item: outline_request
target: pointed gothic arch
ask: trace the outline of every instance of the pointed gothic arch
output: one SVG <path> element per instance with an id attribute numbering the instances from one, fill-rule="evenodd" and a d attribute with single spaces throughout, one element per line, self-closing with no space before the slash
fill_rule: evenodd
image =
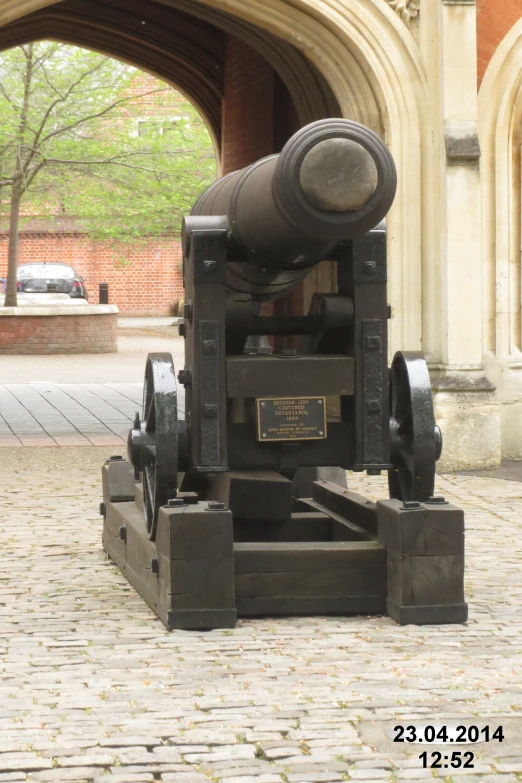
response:
<path id="1" fill-rule="evenodd" d="M 482 208 L 484 295 L 483 312 L 485 361 L 490 377 L 495 384 L 501 405 L 502 437 L 502 454 L 504 458 L 519 458 L 522 454 L 521 440 L 522 388 L 522 210 L 521 202 L 522 184 L 522 18 L 512 28 L 498 47 L 486 71 L 479 93 L 479 130 L 482 153 Z"/>
<path id="2" fill-rule="evenodd" d="M 360 121 L 384 135 L 396 160 L 399 176 L 399 190 L 389 221 L 390 277 L 390 297 L 396 311 L 391 328 L 391 345 L 413 348 L 421 347 L 423 336 L 433 334 L 433 308 L 422 294 L 422 282 L 432 281 L 438 252 L 434 222 L 438 213 L 437 188 L 422 187 L 422 183 L 431 178 L 431 119 L 420 50 L 406 25 L 384 0 L 314 0 L 266 0 L 262 4 L 249 0 L 147 0 L 128 0 L 125 4 L 127 23 L 146 21 L 147 8 L 161 6 L 182 14 L 191 14 L 221 29 L 227 29 L 258 49 L 277 69 L 291 91 L 302 123 L 334 113 Z M 16 19 L 23 20 L 36 11 L 34 19 L 63 19 L 68 8 L 80 7 L 80 0 L 66 0 L 62 4 L 49 0 L 0 0 L 0 23 L 11 23 L 0 40 L 7 46 L 9 30 L 16 30 Z M 199 55 L 193 48 L 185 58 L 184 84 L 164 73 L 168 58 L 151 69 L 156 75 L 180 86 L 191 100 L 195 100 L 190 83 L 198 73 L 193 66 Z M 205 83 L 205 96 L 196 101 L 217 137 L 219 132 L 216 112 L 218 93 L 211 79 Z M 101 22 L 96 25 L 96 15 L 84 26 L 82 44 L 95 49 L 99 36 L 108 34 L 100 11 Z M 94 9 L 98 6 L 113 10 L 120 5 L 117 0 L 97 0 L 87 5 Z M 147 65 L 127 49 L 125 56 L 141 67 Z M 427 353 L 436 354 L 437 346 L 424 344 Z M 65 29 L 61 35 L 70 43 L 74 43 Z M 207 51 L 202 64 L 210 64 Z"/>

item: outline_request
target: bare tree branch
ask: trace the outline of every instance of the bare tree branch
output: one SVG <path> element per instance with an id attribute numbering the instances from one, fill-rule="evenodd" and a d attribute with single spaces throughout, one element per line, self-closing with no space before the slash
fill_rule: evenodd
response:
<path id="1" fill-rule="evenodd" d="M 43 144 L 50 139 L 63 134 L 70 130 L 71 130 L 94 119 L 97 119 L 106 115 L 115 108 L 131 101 L 133 99 L 129 97 L 117 100 L 101 111 L 80 119 L 73 123 L 49 134 L 41 140 L 40 144 Z M 148 92 L 138 97 L 145 97 L 146 95 L 153 94 L 165 91 L 165 88 L 160 88 Z"/>
<path id="2" fill-rule="evenodd" d="M 45 164 L 51 164 L 77 166 L 90 166 L 113 165 L 131 169 L 138 171 L 143 171 L 152 174 L 156 174 L 157 170 L 125 163 L 119 160 L 119 156 L 114 156 L 114 157 L 96 161 L 77 161 L 65 159 L 64 160 L 49 158 L 45 160 Z"/>
<path id="3" fill-rule="evenodd" d="M 34 69 L 43 68 L 46 61 L 52 57 L 59 47 L 59 44 L 55 44 L 54 46 L 46 48 L 46 49 L 41 56 L 37 58 L 34 62 Z"/>
<path id="4" fill-rule="evenodd" d="M 63 96 L 58 91 L 47 78 L 45 69 L 43 69 L 46 79 L 51 87 L 60 97 L 51 103 L 44 115 L 41 123 L 35 138 L 35 145 L 39 142 L 42 132 L 52 111 L 59 103 L 67 101 L 73 92 L 75 87 L 81 83 L 86 78 L 87 78 L 100 69 L 106 62 L 108 58 L 103 58 L 105 59 L 89 70 L 82 73 L 78 79 L 71 84 L 69 88 Z M 41 141 L 43 143 L 52 136 L 48 136 Z"/>
<path id="5" fill-rule="evenodd" d="M 45 162 L 42 163 L 34 167 L 33 171 L 32 171 L 27 179 L 26 178 L 24 192 L 26 192 L 30 187 L 34 179 L 41 169 L 45 166 Z"/>
<path id="6" fill-rule="evenodd" d="M 42 65 L 41 70 L 45 81 L 49 87 L 52 91 L 54 93 L 59 96 L 59 99 L 63 99 L 63 95 L 58 89 L 52 82 L 49 77 L 46 69 L 44 65 Z"/>
<path id="7" fill-rule="evenodd" d="M 17 110 L 19 108 L 8 95 L 6 90 L 2 81 L 0 81 L 0 90 L 8 102 Z"/>

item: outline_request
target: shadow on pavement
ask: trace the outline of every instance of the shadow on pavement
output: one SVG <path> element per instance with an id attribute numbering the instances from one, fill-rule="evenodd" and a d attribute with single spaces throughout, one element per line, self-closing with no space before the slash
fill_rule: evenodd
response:
<path id="1" fill-rule="evenodd" d="M 488 470 L 464 471 L 456 471 L 457 475 L 464 475 L 506 480 L 522 482 L 522 461 L 504 460 L 499 468 Z"/>

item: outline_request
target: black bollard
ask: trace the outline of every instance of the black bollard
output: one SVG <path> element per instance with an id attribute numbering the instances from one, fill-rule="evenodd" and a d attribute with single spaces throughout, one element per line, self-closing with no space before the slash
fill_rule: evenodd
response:
<path id="1" fill-rule="evenodd" d="M 109 290 L 108 283 L 103 283 L 103 282 L 99 284 L 99 304 L 109 304 Z"/>

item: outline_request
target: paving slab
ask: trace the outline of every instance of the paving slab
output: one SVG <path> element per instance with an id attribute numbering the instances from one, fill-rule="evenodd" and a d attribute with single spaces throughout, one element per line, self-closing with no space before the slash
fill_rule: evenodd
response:
<path id="1" fill-rule="evenodd" d="M 0 384 L 0 447 L 25 446 L 82 446 L 124 445 L 136 410 L 141 411 L 142 384 L 67 384 L 47 382 L 36 382 L 23 384 Z"/>
<path id="2" fill-rule="evenodd" d="M 130 317 L 120 316 L 118 319 L 118 327 L 121 329 L 156 329 L 159 327 L 171 327 L 175 335 L 175 329 L 181 319 L 176 316 L 150 317 L 143 316 L 141 317 Z"/>
<path id="3" fill-rule="evenodd" d="M 462 626 L 399 627 L 387 617 L 241 619 L 235 629 L 168 633 L 103 552 L 98 504 L 101 496 L 100 465 L 111 448 L 86 446 L 72 449 L 0 449 L 0 462 L 5 491 L 0 494 L 2 553 L 0 565 L 0 781 L 172 781 L 190 783 L 207 780 L 250 783 L 424 780 L 435 775 L 444 782 L 522 781 L 522 490 L 519 483 L 473 476 L 439 476 L 436 491 L 465 509 L 467 522 L 466 594 L 471 618 Z M 386 731 L 410 721 L 504 726 L 505 741 L 457 747 L 475 753 L 475 768 L 455 771 L 423 769 L 419 754 L 435 747 L 393 743 Z M 351 487 L 372 497 L 386 497 L 385 478 L 349 476 Z"/>
<path id="4" fill-rule="evenodd" d="M 128 324 L 124 318 L 118 341 L 118 353 L 104 355 L 10 356 L 2 357 L 0 372 L 0 448 L 29 447 L 124 446 L 136 411 L 141 411 L 145 363 L 149 352 L 171 353 L 177 370 L 183 365 L 183 341 L 172 324 L 176 319 L 137 319 Z M 184 388 L 178 385 L 178 400 L 180 417 L 184 417 Z"/>
<path id="5" fill-rule="evenodd" d="M 87 446 L 124 445 L 136 412 L 142 413 L 143 386 L 141 382 L 122 384 L 68 384 L 39 381 L 34 383 L 0 385 L 0 447 L 25 446 L 35 447 L 46 446 Z M 184 418 L 184 388 L 178 389 L 178 416 Z"/>

